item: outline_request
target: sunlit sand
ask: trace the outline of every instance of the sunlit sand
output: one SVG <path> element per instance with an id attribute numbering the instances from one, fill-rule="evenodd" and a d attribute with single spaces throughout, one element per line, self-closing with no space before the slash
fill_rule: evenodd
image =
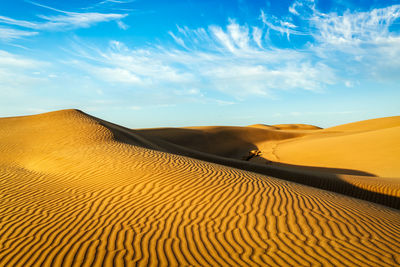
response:
<path id="1" fill-rule="evenodd" d="M 77 110 L 64 110 L 37 115 L 0 119 L 0 266 L 156 266 L 315 266 L 395 266 L 400 264 L 400 117 L 381 118 L 324 129 L 308 125 L 253 125 L 245 127 L 206 127 L 168 128 L 133 130 L 96 118 Z"/>

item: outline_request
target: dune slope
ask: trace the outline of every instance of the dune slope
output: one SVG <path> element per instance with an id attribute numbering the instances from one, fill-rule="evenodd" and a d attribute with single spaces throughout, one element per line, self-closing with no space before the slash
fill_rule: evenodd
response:
<path id="1" fill-rule="evenodd" d="M 315 134 L 301 138 L 276 143 L 274 150 L 274 154 L 279 160 L 279 162 L 298 165 L 333 168 L 338 167 L 363 171 L 377 176 L 386 177 L 396 177 L 400 178 L 400 116 L 398 117 L 393 117 L 370 120 L 329 128 Z"/>
<path id="2" fill-rule="evenodd" d="M 302 266 L 313 265 L 340 266 L 391 266 L 400 264 L 400 212 L 386 207 L 334 193 L 246 171 L 146 148 L 155 145 L 134 132 L 74 110 L 67 110 L 33 116 L 0 119 L 0 266 L 96 266 L 135 265 L 251 266 Z"/>
<path id="3" fill-rule="evenodd" d="M 142 129 L 137 132 L 146 138 L 155 138 L 198 151 L 220 156 L 237 159 L 245 159 L 250 151 L 257 150 L 261 152 L 260 157 L 251 158 L 251 162 L 263 164 L 274 162 L 281 166 L 292 167 L 296 169 L 317 171 L 339 175 L 348 174 L 353 175 L 387 177 L 396 178 L 400 177 L 400 116 L 356 122 L 324 129 L 311 125 L 297 124 L 267 125 L 258 124 L 245 127 L 209 127 Z"/>
<path id="4" fill-rule="evenodd" d="M 321 130 L 314 126 L 308 125 L 283 125 L 290 130 L 280 130 L 271 126 L 255 125 L 248 127 L 203 127 L 144 129 L 136 130 L 135 133 L 166 151 L 207 161 L 276 177 L 348 195 L 400 209 L 400 185 L 398 177 L 400 177 L 400 166 L 399 139 L 395 137 L 400 133 L 400 127 L 393 127 L 394 123 L 393 119 L 382 118 L 381 120 L 372 120 L 378 122 L 379 128 L 374 124 L 370 125 L 371 129 L 365 129 L 366 122 L 359 122 L 352 125 L 364 125 L 362 130 L 346 131 L 335 131 L 327 129 Z M 248 157 L 251 151 L 260 151 L 261 155 L 254 157 Z M 375 177 L 378 173 L 389 177 Z"/>
<path id="5" fill-rule="evenodd" d="M 241 159 L 249 154 L 248 152 L 258 148 L 259 144 L 265 142 L 283 140 L 303 136 L 304 133 L 277 131 L 276 129 L 261 127 L 243 127 L 221 126 L 215 126 L 211 127 L 200 127 L 178 128 L 170 128 L 140 129 L 136 131 L 146 138 L 156 138 L 188 148 L 207 153 L 230 158 Z"/>

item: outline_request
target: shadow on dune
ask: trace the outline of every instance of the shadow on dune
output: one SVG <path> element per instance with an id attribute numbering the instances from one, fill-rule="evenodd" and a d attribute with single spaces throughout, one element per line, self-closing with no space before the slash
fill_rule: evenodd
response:
<path id="1" fill-rule="evenodd" d="M 91 116 L 113 133 L 115 140 L 124 143 L 160 151 L 189 157 L 209 162 L 223 165 L 274 177 L 281 179 L 338 193 L 380 204 L 400 210 L 400 190 L 396 188 L 388 190 L 392 185 L 385 182 L 385 178 L 376 178 L 371 174 L 355 170 L 341 169 L 334 169 L 315 167 L 301 166 L 271 162 L 267 164 L 254 163 L 247 161 L 215 155 L 187 148 L 158 138 L 150 137 L 142 132 L 126 128 Z M 253 144 L 247 144 L 246 149 L 257 149 Z M 375 179 L 377 183 L 372 185 L 369 179 Z M 356 181 L 357 186 L 349 182 L 349 180 Z M 346 176 L 352 177 L 346 180 Z"/>
<path id="2" fill-rule="evenodd" d="M 250 127 L 219 126 L 217 127 L 180 128 L 170 128 L 144 129 L 136 130 L 139 134 L 147 138 L 155 139 L 159 139 L 188 148 L 198 151 L 206 153 L 230 158 L 239 159 L 246 157 L 249 151 L 258 149 L 255 144 L 259 142 L 263 142 L 271 140 L 280 140 L 293 138 L 303 136 L 304 134 L 292 132 L 281 131 Z"/>
<path id="3" fill-rule="evenodd" d="M 259 162 L 255 164 L 265 164 L 273 166 L 280 166 L 280 167 L 293 169 L 293 170 L 302 172 L 303 171 L 308 172 L 312 172 L 324 174 L 346 175 L 360 176 L 377 177 L 376 175 L 364 171 L 349 169 L 340 168 L 318 167 L 312 166 L 298 165 L 278 162 L 270 161 L 263 158 L 257 158 Z"/>
<path id="4" fill-rule="evenodd" d="M 273 136 L 276 131 L 272 131 L 261 129 L 251 129 L 251 135 L 257 135 L 250 137 L 245 135 L 245 131 L 250 129 L 242 127 L 218 127 L 221 129 L 228 128 L 228 130 L 219 130 L 211 133 L 203 130 L 183 128 L 170 128 L 150 129 L 138 130 L 138 133 L 146 138 L 159 139 L 197 151 L 203 152 L 208 154 L 220 156 L 232 159 L 243 159 L 247 161 L 255 159 L 258 164 L 272 164 L 299 170 L 300 171 L 309 171 L 344 175 L 375 176 L 374 174 L 362 171 L 350 169 L 319 167 L 288 164 L 284 164 L 272 161 L 248 152 L 253 151 L 258 151 L 258 147 L 251 141 L 273 138 L 278 139 L 288 139 L 302 136 L 301 134 L 281 132 L 276 132 L 280 136 Z M 237 128 L 233 132 L 231 128 Z"/>

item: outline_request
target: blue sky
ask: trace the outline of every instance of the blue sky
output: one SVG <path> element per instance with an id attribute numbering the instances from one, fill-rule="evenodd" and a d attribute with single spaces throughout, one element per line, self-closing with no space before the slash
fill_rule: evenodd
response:
<path id="1" fill-rule="evenodd" d="M 400 115 L 400 1 L 293 0 L 289 1 L 207 0 L 202 1 L 86 0 L 59 1 L 41 0 L 35 1 L 7 0 L 0 3 L 0 116 L 26 115 L 67 108 L 77 108 L 99 117 L 133 128 L 170 126 L 271 124 L 284 123 L 309 123 L 324 127 L 371 118 Z"/>

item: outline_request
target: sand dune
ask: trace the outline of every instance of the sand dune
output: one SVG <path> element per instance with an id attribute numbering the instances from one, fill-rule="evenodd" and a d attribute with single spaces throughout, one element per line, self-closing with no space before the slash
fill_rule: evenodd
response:
<path id="1" fill-rule="evenodd" d="M 248 152 L 257 148 L 259 144 L 266 142 L 282 140 L 302 136 L 305 134 L 301 133 L 281 131 L 270 129 L 248 127 L 228 127 L 219 126 L 215 127 L 200 127 L 178 128 L 167 128 L 145 129 L 138 130 L 138 133 L 142 136 L 147 139 L 155 138 L 170 142 L 188 148 L 203 152 L 225 157 L 240 159 L 248 155 Z"/>
<path id="2" fill-rule="evenodd" d="M 367 120 L 351 123 L 341 125 L 325 129 L 325 131 L 367 131 L 378 130 L 400 126 L 400 116 L 392 116 L 394 117 L 389 117 L 373 119 Z"/>
<path id="3" fill-rule="evenodd" d="M 374 122 L 369 127 L 358 130 L 359 125 L 368 124 L 364 122 L 354 123 L 353 131 L 342 131 L 326 129 L 322 130 L 315 126 L 305 125 L 301 127 L 293 126 L 288 126 L 289 130 L 281 130 L 272 126 L 255 125 L 248 127 L 203 127 L 147 129 L 137 130 L 136 133 L 167 151 L 173 153 L 233 167 L 265 174 L 363 199 L 397 208 L 400 208 L 400 189 L 398 179 L 400 175 L 399 131 L 399 127 L 386 127 L 396 125 L 396 120 L 392 118 L 383 118 Z M 248 163 L 243 159 L 248 159 L 249 151 L 261 151 L 261 156 L 251 158 Z"/>
<path id="4" fill-rule="evenodd" d="M 272 125 L 275 127 L 280 130 L 316 130 L 321 129 L 320 127 L 312 125 L 304 124 L 280 124 L 278 125 Z"/>
<path id="5" fill-rule="evenodd" d="M 182 156 L 176 154 L 183 146 L 119 126 L 93 117 L 76 110 L 66 110 L 32 116 L 0 119 L 0 266 L 122 266 L 187 265 L 198 266 L 303 266 L 315 265 L 338 266 L 394 266 L 400 264 L 400 211 L 343 195 L 239 169 Z M 228 141 L 244 139 L 251 143 L 264 142 L 263 133 L 246 129 L 232 136 L 222 129 L 208 128 L 203 130 L 222 135 Z M 185 152 L 221 160 L 232 164 L 241 163 L 240 168 L 263 166 L 241 160 L 198 151 L 189 147 Z M 302 138 L 289 133 L 268 133 L 281 142 Z M 185 136 L 187 130 L 168 131 L 173 139 L 175 134 Z M 386 191 L 396 188 L 396 180 L 392 180 Z M 233 152 L 221 144 L 221 154 Z M 376 187 L 376 180 L 370 180 L 370 187 Z M 187 136 L 186 144 L 193 142 Z M 199 140 L 210 140 L 204 136 Z"/>
<path id="6" fill-rule="evenodd" d="M 300 165 L 334 168 L 338 167 L 362 171 L 376 176 L 391 177 L 400 177 L 400 116 L 364 121 L 325 129 L 317 133 L 303 138 L 277 143 L 274 150 L 274 154 L 279 160 L 279 162 Z"/>
<path id="7" fill-rule="evenodd" d="M 387 177 L 400 177 L 400 116 L 363 121 L 324 129 L 315 126 L 302 124 L 268 125 L 257 124 L 246 127 L 226 127 L 198 128 L 148 129 L 140 130 L 140 133 L 146 137 L 161 139 L 175 144 L 215 155 L 238 159 L 244 158 L 252 150 L 258 150 L 262 152 L 260 157 L 252 158 L 252 162 L 264 164 L 271 161 L 288 165 L 303 170 L 316 170 L 333 174 L 348 174 Z"/>

